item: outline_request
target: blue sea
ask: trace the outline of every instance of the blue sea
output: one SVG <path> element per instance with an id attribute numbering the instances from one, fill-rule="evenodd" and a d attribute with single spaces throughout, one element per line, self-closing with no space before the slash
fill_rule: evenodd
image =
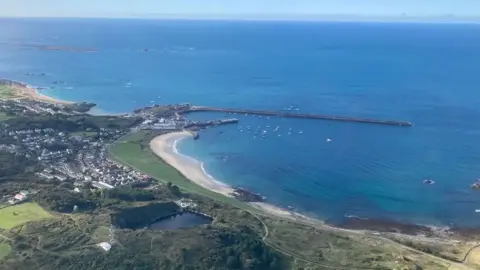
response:
<path id="1" fill-rule="evenodd" d="M 209 173 L 222 182 L 250 189 L 265 195 L 270 203 L 291 208 L 311 216 L 335 221 L 347 216 L 387 219 L 415 223 L 449 226 L 480 226 L 480 214 L 474 212 L 480 206 L 480 192 L 469 187 L 480 175 L 480 25 L 459 24 L 284 22 L 63 19 L 1 19 L 0 24 L 0 77 L 23 81 L 35 86 L 52 87 L 43 93 L 63 99 L 98 103 L 97 112 L 125 112 L 154 103 L 165 104 L 186 102 L 197 105 L 236 108 L 279 110 L 293 106 L 301 112 L 410 121 L 415 125 L 411 128 L 315 120 L 274 118 L 238 115 L 240 124 L 204 130 L 199 140 L 184 140 L 178 150 L 203 162 Z M 96 52 L 43 50 L 36 45 L 94 48 Z M 190 115 L 194 119 L 224 119 L 226 115 L 221 113 L 199 113 Z M 434 179 L 435 185 L 422 184 L 423 179 Z"/>

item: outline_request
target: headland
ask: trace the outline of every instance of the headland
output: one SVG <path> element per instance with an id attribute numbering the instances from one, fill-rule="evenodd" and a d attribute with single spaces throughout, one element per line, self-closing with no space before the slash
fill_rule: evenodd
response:
<path id="1" fill-rule="evenodd" d="M 24 99 L 37 101 L 55 104 L 73 104 L 74 102 L 57 99 L 40 93 L 39 90 L 22 82 L 15 81 L 6 79 L 0 79 L 0 99 L 9 100 L 19 100 Z"/>

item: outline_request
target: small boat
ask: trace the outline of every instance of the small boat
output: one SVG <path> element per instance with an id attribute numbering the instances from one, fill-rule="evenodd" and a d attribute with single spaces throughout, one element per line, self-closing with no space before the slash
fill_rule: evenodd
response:
<path id="1" fill-rule="evenodd" d="M 480 189 L 480 179 L 477 179 L 476 182 L 475 182 L 470 186 L 475 189 Z"/>
<path id="2" fill-rule="evenodd" d="M 475 209 L 475 212 L 478 213 L 480 212 L 480 209 Z"/>
<path id="3" fill-rule="evenodd" d="M 329 138 L 326 139 L 327 142 L 331 142 L 332 140 Z"/>
<path id="4" fill-rule="evenodd" d="M 425 184 L 435 184 L 435 181 L 428 179 L 427 179 L 422 182 Z"/>

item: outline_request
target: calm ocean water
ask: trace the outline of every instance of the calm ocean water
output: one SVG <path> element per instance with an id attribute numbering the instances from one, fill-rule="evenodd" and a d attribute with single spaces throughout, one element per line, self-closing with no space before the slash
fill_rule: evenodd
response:
<path id="1" fill-rule="evenodd" d="M 480 177 L 480 25 L 263 22 L 111 20 L 30 20 L 0 20 L 0 76 L 28 82 L 33 85 L 56 88 L 45 90 L 47 94 L 64 99 L 96 102 L 99 110 L 110 112 L 125 112 L 154 102 L 162 104 L 184 102 L 200 105 L 242 108 L 279 110 L 291 106 L 299 107 L 299 112 L 331 114 L 412 121 L 415 126 L 408 128 L 322 121 L 236 116 L 242 121 L 237 125 L 210 129 L 202 133 L 199 141 L 188 140 L 181 143 L 179 150 L 204 162 L 210 174 L 223 182 L 248 188 L 267 196 L 268 201 L 318 217 L 337 220 L 346 215 L 374 218 L 392 218 L 401 221 L 441 225 L 480 226 L 480 215 L 474 212 L 480 205 L 480 192 L 471 189 L 470 184 Z M 20 44 L 34 44 L 96 48 L 98 52 L 48 51 Z M 195 114 L 191 118 L 225 118 L 224 114 Z M 436 185 L 422 185 L 423 179 L 435 179 Z M 47 74 L 30 76 L 26 73 Z M 67 84 L 53 84 L 63 80 Z"/>

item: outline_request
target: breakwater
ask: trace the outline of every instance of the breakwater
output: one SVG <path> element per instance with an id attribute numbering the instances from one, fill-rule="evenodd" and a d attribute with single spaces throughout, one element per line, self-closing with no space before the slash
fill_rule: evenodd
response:
<path id="1" fill-rule="evenodd" d="M 213 112 L 236 113 L 243 114 L 258 115 L 280 117 L 297 118 L 312 119 L 327 120 L 349 122 L 353 122 L 373 124 L 378 124 L 395 126 L 410 127 L 413 125 L 412 123 L 407 121 L 385 120 L 363 118 L 351 117 L 335 116 L 329 115 L 311 114 L 295 113 L 272 111 L 256 110 L 240 109 L 218 108 L 202 106 L 191 106 L 190 108 L 181 112 L 181 113 L 200 112 L 202 111 L 207 112 Z"/>
<path id="2" fill-rule="evenodd" d="M 233 124 L 238 123 L 238 119 L 232 118 L 233 119 L 216 120 L 212 120 L 200 122 L 193 122 L 188 124 L 184 126 L 185 128 L 198 127 L 200 128 L 210 126 L 215 126 L 227 124 Z"/>

